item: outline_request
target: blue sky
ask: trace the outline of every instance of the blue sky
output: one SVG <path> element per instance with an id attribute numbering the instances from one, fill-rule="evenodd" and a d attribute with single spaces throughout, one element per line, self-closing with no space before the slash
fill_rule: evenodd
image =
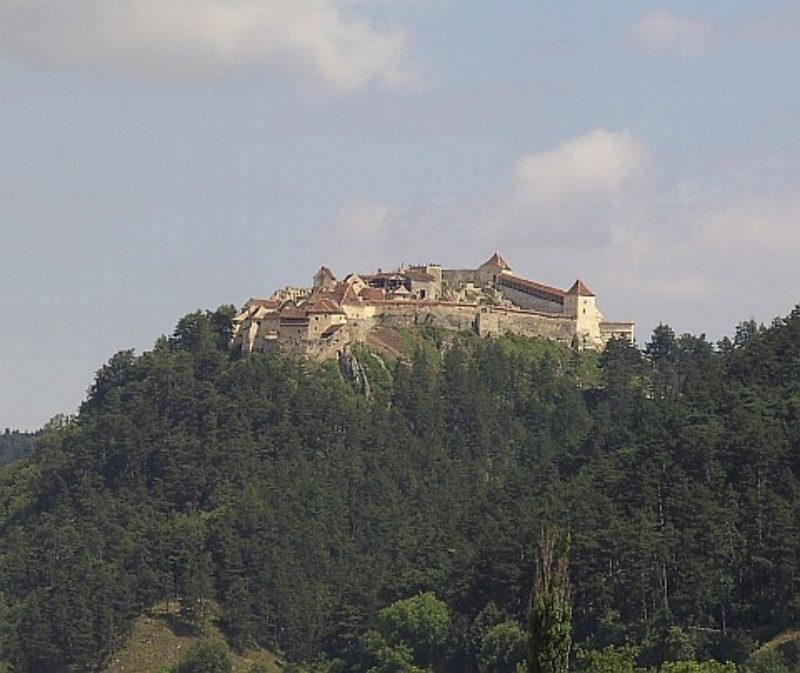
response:
<path id="1" fill-rule="evenodd" d="M 0 0 L 0 306 L 6 327 L 0 337 L 0 427 L 37 428 L 55 413 L 74 413 L 97 369 L 118 349 L 146 350 L 186 312 L 267 295 L 282 284 L 305 284 L 323 262 L 339 273 L 435 260 L 447 266 L 475 266 L 498 249 L 519 273 L 564 288 L 580 277 L 593 289 L 607 318 L 636 320 L 640 344 L 658 322 L 717 340 L 749 317 L 767 323 L 798 303 L 800 231 L 800 12 L 796 3 L 735 0 L 694 2 L 366 0 Z"/>

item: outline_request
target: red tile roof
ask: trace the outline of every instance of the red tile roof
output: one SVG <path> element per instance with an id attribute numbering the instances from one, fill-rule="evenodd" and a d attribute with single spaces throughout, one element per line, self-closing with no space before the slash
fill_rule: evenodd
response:
<path id="1" fill-rule="evenodd" d="M 340 304 L 347 304 L 360 303 L 359 297 L 358 295 L 350 284 L 346 284 L 346 286 L 340 301 Z"/>
<path id="2" fill-rule="evenodd" d="M 368 287 L 361 290 L 359 296 L 367 300 L 380 300 L 384 299 L 384 292 L 381 288 L 377 288 Z"/>
<path id="3" fill-rule="evenodd" d="M 507 263 L 496 251 L 481 267 L 489 265 L 496 266 L 501 269 L 511 271 L 511 267 Z"/>
<path id="4" fill-rule="evenodd" d="M 578 278 L 566 294 L 570 295 L 589 296 L 595 296 L 593 292 L 580 280 Z"/>
<path id="5" fill-rule="evenodd" d="M 271 309 L 275 309 L 280 308 L 281 302 L 277 300 L 265 299 L 259 299 L 251 298 L 245 303 L 245 308 L 255 306 Z"/>
<path id="6" fill-rule="evenodd" d="M 344 312 L 341 306 L 335 300 L 325 297 L 310 300 L 305 306 L 307 314 L 343 314 Z"/>
<path id="7" fill-rule="evenodd" d="M 565 295 L 564 291 L 554 287 L 548 286 L 517 276 L 510 274 L 504 274 L 497 277 L 497 282 L 502 285 L 516 289 L 531 295 L 558 303 L 563 303 L 563 299 Z"/>
<path id="8" fill-rule="evenodd" d="M 281 320 L 307 320 L 307 311 L 302 308 L 297 307 L 293 306 L 288 306 L 280 311 L 280 316 Z"/>

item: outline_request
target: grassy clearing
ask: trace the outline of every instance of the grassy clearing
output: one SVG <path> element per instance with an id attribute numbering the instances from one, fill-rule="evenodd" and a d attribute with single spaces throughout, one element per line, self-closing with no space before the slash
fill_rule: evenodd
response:
<path id="1" fill-rule="evenodd" d="M 417 351 L 422 350 L 429 362 L 441 364 L 442 354 L 450 344 L 461 343 L 468 347 L 471 342 L 479 343 L 482 337 L 466 332 L 456 332 L 428 325 L 414 327 L 381 327 L 370 333 L 366 343 L 367 348 L 379 354 L 390 367 L 398 360 L 409 364 Z M 601 384 L 600 353 L 590 350 L 577 352 L 565 344 L 543 338 L 527 337 L 509 333 L 494 338 L 506 353 L 530 362 L 553 361 L 559 363 L 562 371 L 571 371 L 582 387 L 591 388 Z"/>
<path id="2" fill-rule="evenodd" d="M 223 636 L 215 626 L 208 626 L 202 635 L 191 635 L 174 626 L 173 616 L 162 606 L 135 620 L 132 633 L 125 647 L 111 656 L 102 673 L 159 673 L 163 667 L 177 664 L 189 648 L 202 638 L 224 640 Z M 270 673 L 280 673 L 286 663 L 273 653 L 262 649 L 254 649 L 238 653 L 232 651 L 233 673 L 246 673 L 254 663 L 266 664 Z"/>

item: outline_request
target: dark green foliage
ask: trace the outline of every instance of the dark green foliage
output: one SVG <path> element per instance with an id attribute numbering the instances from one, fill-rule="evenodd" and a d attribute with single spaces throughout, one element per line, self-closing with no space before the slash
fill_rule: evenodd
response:
<path id="1" fill-rule="evenodd" d="M 661 659 L 666 662 L 687 661 L 694 660 L 696 656 L 696 651 L 694 645 L 688 635 L 678 626 L 669 627 L 664 643 Z"/>
<path id="2" fill-rule="evenodd" d="M 791 669 L 787 660 L 778 650 L 770 650 L 772 651 L 761 653 L 755 653 L 748 659 L 744 671 L 747 673 L 791 673 Z"/>
<path id="3" fill-rule="evenodd" d="M 577 673 L 635 673 L 639 670 L 636 666 L 637 649 L 632 647 L 621 647 L 609 646 L 600 650 L 578 650 L 576 657 Z"/>
<path id="4" fill-rule="evenodd" d="M 12 431 L 7 427 L 0 436 L 0 467 L 20 459 L 27 458 L 33 452 L 34 444 L 34 434 L 21 432 L 16 430 Z"/>
<path id="5" fill-rule="evenodd" d="M 411 653 L 413 663 L 421 667 L 429 667 L 441 659 L 441 655 L 450 635 L 451 625 L 451 617 L 447 606 L 432 594 L 428 592 L 403 600 L 398 601 L 380 611 L 378 615 L 378 628 L 384 640 L 392 647 L 407 647 Z"/>
<path id="6" fill-rule="evenodd" d="M 411 342 L 411 365 L 388 366 L 364 349 L 356 349 L 356 363 L 370 385 L 343 377 L 339 368 L 273 355 L 241 358 L 222 349 L 230 323 L 230 309 L 186 315 L 171 336 L 140 356 L 122 351 L 100 370 L 78 418 L 55 420 L 37 436 L 35 454 L 0 471 L 0 660 L 11 662 L 16 673 L 91 671 L 126 638 L 133 617 L 159 603 L 167 603 L 194 629 L 215 614 L 234 648 L 256 644 L 281 649 L 290 660 L 324 662 L 332 670 L 436 668 L 437 673 L 477 670 L 485 638 L 501 623 L 524 621 L 529 603 L 531 570 L 544 523 L 569 531 L 574 639 L 587 651 L 641 643 L 640 667 L 653 667 L 688 654 L 743 664 L 754 644 L 800 619 L 800 309 L 766 329 L 746 325 L 716 350 L 705 339 L 658 328 L 645 351 L 614 341 L 599 358 L 552 344 L 512 337 L 489 340 L 431 332 Z M 431 592 L 448 608 L 446 641 L 423 642 L 390 628 L 380 609 Z"/>
<path id="7" fill-rule="evenodd" d="M 666 663 L 659 669 L 660 673 L 737 673 L 735 665 L 730 663 L 722 663 L 714 661 L 697 662 L 693 661 L 682 661 Z"/>
<path id="8" fill-rule="evenodd" d="M 478 666 L 480 673 L 515 673 L 518 667 L 524 664 L 526 659 L 527 645 L 526 634 L 514 620 L 495 625 L 483 638 L 478 656 Z"/>
<path id="9" fill-rule="evenodd" d="M 567 673 L 572 639 L 571 617 L 572 613 L 568 555 L 569 543 L 566 535 L 554 529 L 546 528 L 541 532 L 535 576 L 528 619 L 528 673 Z"/>
<path id="10" fill-rule="evenodd" d="M 192 646 L 178 665 L 174 667 L 172 673 L 231 673 L 232 664 L 228 648 L 222 641 L 201 641 Z"/>

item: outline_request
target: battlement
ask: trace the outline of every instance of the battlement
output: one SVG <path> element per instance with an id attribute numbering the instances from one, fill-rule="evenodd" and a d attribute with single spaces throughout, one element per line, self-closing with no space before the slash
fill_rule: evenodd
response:
<path id="1" fill-rule="evenodd" d="M 288 287 L 274 292 L 269 299 L 250 299 L 235 318 L 231 348 L 245 353 L 282 349 L 319 357 L 335 355 L 350 343 L 365 341 L 371 330 L 384 326 L 434 325 L 455 330 L 471 330 L 482 336 L 510 333 L 554 339 L 580 348 L 600 349 L 612 338 L 634 339 L 633 322 L 605 321 L 597 306 L 596 295 L 579 279 L 566 291 L 518 276 L 498 253 L 494 254 L 476 269 L 444 269 L 438 264 L 402 266 L 390 272 L 352 273 L 339 281 L 328 267 L 320 267 L 308 288 Z"/>

